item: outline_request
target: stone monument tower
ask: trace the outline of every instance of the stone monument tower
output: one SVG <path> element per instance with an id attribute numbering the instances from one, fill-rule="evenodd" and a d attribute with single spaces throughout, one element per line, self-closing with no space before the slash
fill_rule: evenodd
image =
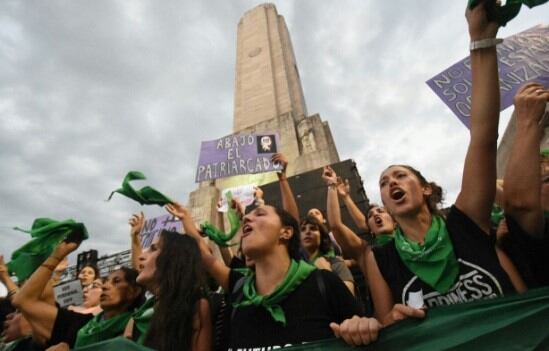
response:
<path id="1" fill-rule="evenodd" d="M 281 145 L 280 150 L 289 161 L 287 172 L 288 177 L 340 161 L 328 123 L 321 120 L 318 114 L 308 115 L 297 64 L 288 30 L 284 18 L 277 13 L 276 7 L 272 4 L 262 4 L 245 13 L 238 24 L 233 133 L 278 132 Z M 254 175 L 240 176 L 219 179 L 214 182 L 204 182 L 190 194 L 188 206 L 196 223 L 207 221 L 215 223 L 217 217 L 216 204 L 222 189 L 234 186 L 254 183 L 259 185 L 275 181 L 277 177 L 272 172 Z M 215 135 L 212 139 L 222 136 Z"/>

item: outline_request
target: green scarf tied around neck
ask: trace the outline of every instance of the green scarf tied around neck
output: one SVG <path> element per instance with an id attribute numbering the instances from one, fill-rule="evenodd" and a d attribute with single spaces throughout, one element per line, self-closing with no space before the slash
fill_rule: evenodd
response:
<path id="1" fill-rule="evenodd" d="M 134 326 L 140 333 L 136 343 L 143 345 L 145 341 L 153 314 L 154 314 L 154 307 L 156 300 L 154 297 L 149 299 L 140 307 L 136 310 L 132 316 L 134 322 Z"/>
<path id="2" fill-rule="evenodd" d="M 108 319 L 103 319 L 104 311 L 94 317 L 78 331 L 75 344 L 75 348 L 93 344 L 104 340 L 113 338 L 122 335 L 131 316 L 131 312 L 126 312 Z"/>
<path id="3" fill-rule="evenodd" d="M 284 279 L 275 289 L 271 294 L 264 296 L 258 294 L 255 285 L 255 274 L 253 273 L 246 277 L 242 288 L 243 294 L 241 302 L 234 304 L 235 308 L 247 306 L 261 306 L 267 310 L 275 321 L 281 323 L 286 327 L 286 318 L 283 310 L 279 304 L 302 283 L 317 268 L 302 260 L 298 262 L 292 259 L 289 269 Z"/>
<path id="4" fill-rule="evenodd" d="M 328 259 L 336 257 L 335 252 L 333 248 L 330 248 L 327 253 L 323 254 L 322 254 L 319 252 L 315 255 L 310 256 L 308 260 L 309 262 L 314 263 L 318 259 L 321 257 L 327 258 Z"/>
<path id="5" fill-rule="evenodd" d="M 26 230 L 16 227 L 12 229 L 30 234 L 32 239 L 13 252 L 11 256 L 11 260 L 7 265 L 10 274 L 15 274 L 20 282 L 26 280 L 51 254 L 61 241 L 79 242 L 88 238 L 88 233 L 86 228 L 83 223 L 76 222 L 72 219 L 68 219 L 63 221 L 58 221 L 47 218 L 37 218 L 34 221 L 30 230 Z"/>
<path id="6" fill-rule="evenodd" d="M 433 216 L 431 225 L 425 237 L 425 244 L 421 245 L 408 239 L 399 227 L 395 231 L 395 246 L 400 257 L 407 268 L 416 275 L 424 282 L 440 293 L 444 294 L 453 286 L 459 273 L 459 265 L 454 253 L 453 247 L 444 220 L 439 216 Z"/>
<path id="7" fill-rule="evenodd" d="M 113 191 L 108 198 L 107 201 L 109 201 L 116 192 L 123 195 L 138 202 L 142 205 L 154 205 L 163 206 L 173 202 L 172 200 L 155 189 L 149 186 L 145 186 L 139 190 L 134 189 L 130 184 L 131 181 L 138 180 L 146 180 L 144 174 L 138 171 L 130 171 L 125 177 L 122 184 L 122 187 Z"/>
<path id="8" fill-rule="evenodd" d="M 507 0 L 504 6 L 497 6 L 495 0 L 486 1 L 486 8 L 488 20 L 497 22 L 500 26 L 504 26 L 512 19 L 517 16 L 521 8 L 522 4 L 526 5 L 530 8 L 546 3 L 548 0 Z M 468 0 L 468 8 L 472 9 L 482 2 L 482 0 Z"/>
<path id="9" fill-rule="evenodd" d="M 240 228 L 241 222 L 239 217 L 235 209 L 231 206 L 232 198 L 232 194 L 229 190 L 226 195 L 227 200 L 229 207 L 227 214 L 228 220 L 230 225 L 230 229 L 229 233 L 225 233 L 213 225 L 207 222 L 201 225 L 201 231 L 205 234 L 220 247 L 225 247 L 232 246 L 228 242 L 233 239 L 236 234 Z"/>
<path id="10" fill-rule="evenodd" d="M 394 238 L 393 234 L 382 234 L 380 235 L 375 235 L 374 240 L 374 245 L 377 246 L 382 246 L 392 241 Z"/>

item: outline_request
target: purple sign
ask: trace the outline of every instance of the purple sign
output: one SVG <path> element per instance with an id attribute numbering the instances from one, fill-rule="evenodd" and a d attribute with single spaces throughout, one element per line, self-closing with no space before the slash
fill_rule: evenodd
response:
<path id="1" fill-rule="evenodd" d="M 510 106 L 519 87 L 530 81 L 537 81 L 543 84 L 547 84 L 549 80 L 549 25 L 539 25 L 507 38 L 497 47 L 499 68 L 501 103 L 500 109 L 502 110 Z M 467 57 L 445 70 L 426 82 L 429 86 L 468 128 L 470 124 L 471 80 L 470 58 Z"/>
<path id="2" fill-rule="evenodd" d="M 182 232 L 182 225 L 180 220 L 173 216 L 169 214 L 162 216 L 146 219 L 142 229 L 140 233 L 140 237 L 141 243 L 142 248 L 148 248 L 151 244 L 155 237 L 163 230 Z"/>
<path id="3" fill-rule="evenodd" d="M 279 138 L 277 133 L 264 133 L 262 134 L 236 134 L 227 136 L 219 139 L 202 142 L 200 155 L 195 180 L 197 182 L 208 181 L 220 178 L 246 174 L 260 173 L 274 171 L 281 169 L 281 164 L 272 162 L 271 158 L 273 154 L 277 152 L 277 147 L 279 144 Z"/>

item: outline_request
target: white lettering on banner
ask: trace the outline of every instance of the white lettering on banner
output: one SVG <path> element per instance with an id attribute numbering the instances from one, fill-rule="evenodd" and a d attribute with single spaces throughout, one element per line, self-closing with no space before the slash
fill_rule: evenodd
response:
<path id="1" fill-rule="evenodd" d="M 499 282 L 491 273 L 479 266 L 461 259 L 457 259 L 460 266 L 460 274 L 457 281 L 451 289 L 445 295 L 435 291 L 428 292 L 422 296 L 427 307 L 431 307 L 455 304 L 476 300 L 496 297 L 502 295 L 503 291 Z M 408 301 L 411 295 L 421 289 L 421 284 L 418 277 L 414 276 L 405 286 L 402 293 L 402 303 Z"/>
<path id="2" fill-rule="evenodd" d="M 234 348 L 228 348 L 228 351 L 268 351 L 280 349 L 293 346 L 292 344 L 286 344 L 282 346 L 278 345 L 269 346 L 257 347 L 242 348 L 238 348 L 232 349 Z M 301 344 L 306 344 L 306 342 L 305 342 Z"/>

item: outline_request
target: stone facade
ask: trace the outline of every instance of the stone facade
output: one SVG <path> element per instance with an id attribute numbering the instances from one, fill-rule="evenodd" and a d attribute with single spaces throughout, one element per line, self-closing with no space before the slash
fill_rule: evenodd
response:
<path id="1" fill-rule="evenodd" d="M 279 149 L 289 161 L 287 172 L 288 177 L 340 161 L 328 123 L 321 120 L 319 114 L 308 116 L 295 56 L 288 31 L 283 17 L 278 14 L 273 4 L 262 4 L 245 13 L 238 24 L 234 111 L 234 133 L 278 132 L 280 139 Z M 215 222 L 217 217 L 216 205 L 221 189 L 247 184 L 265 184 L 278 180 L 273 172 L 253 175 L 247 175 L 218 179 L 214 182 L 200 184 L 198 189 L 190 194 L 188 206 L 196 223 Z"/>

